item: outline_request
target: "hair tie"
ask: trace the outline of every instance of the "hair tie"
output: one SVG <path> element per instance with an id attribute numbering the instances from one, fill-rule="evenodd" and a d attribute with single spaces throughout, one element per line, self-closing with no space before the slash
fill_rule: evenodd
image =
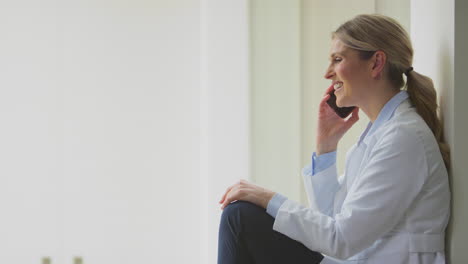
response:
<path id="1" fill-rule="evenodd" d="M 413 69 L 413 67 L 409 67 L 404 73 L 407 77 L 408 75 Z"/>

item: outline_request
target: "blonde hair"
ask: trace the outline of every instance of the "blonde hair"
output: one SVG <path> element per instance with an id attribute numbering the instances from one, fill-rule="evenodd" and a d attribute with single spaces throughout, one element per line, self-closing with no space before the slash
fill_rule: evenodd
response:
<path id="1" fill-rule="evenodd" d="M 409 35 L 401 25 L 395 20 L 389 17 L 376 14 L 370 15 L 359 15 L 341 25 L 332 35 L 342 41 L 346 46 L 359 51 L 361 59 L 367 59 L 371 58 L 375 51 L 381 50 L 387 55 L 387 61 L 385 67 L 386 75 L 395 88 L 401 89 L 404 85 L 408 93 L 411 101 L 415 107 L 417 112 L 424 120 L 433 133 L 438 143 L 446 168 L 450 168 L 450 152 L 448 144 L 444 141 L 443 128 L 442 123 L 438 116 L 437 94 L 432 81 L 429 77 L 423 75 L 412 70 L 413 50 Z M 405 85 L 403 74 L 407 74 L 407 80 Z"/>

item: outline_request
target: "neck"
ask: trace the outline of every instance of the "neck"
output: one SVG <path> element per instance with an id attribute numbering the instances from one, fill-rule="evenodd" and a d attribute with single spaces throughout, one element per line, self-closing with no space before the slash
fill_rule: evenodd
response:
<path id="1" fill-rule="evenodd" d="M 378 116 L 385 104 L 399 92 L 399 90 L 392 87 L 381 87 L 383 88 L 373 90 L 377 92 L 368 96 L 367 96 L 365 101 L 359 107 L 368 117 L 372 123 L 376 120 Z"/>

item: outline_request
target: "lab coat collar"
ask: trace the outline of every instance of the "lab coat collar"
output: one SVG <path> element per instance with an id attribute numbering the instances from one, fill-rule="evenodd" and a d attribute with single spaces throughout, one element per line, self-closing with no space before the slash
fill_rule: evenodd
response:
<path id="1" fill-rule="evenodd" d="M 367 139 L 383 124 L 387 121 L 393 116 L 395 111 L 402 102 L 406 100 L 409 96 L 407 92 L 403 90 L 390 99 L 383 107 L 374 123 L 370 122 L 368 123 L 367 127 L 360 137 L 358 144 L 359 146 L 363 140 L 367 144 Z"/>

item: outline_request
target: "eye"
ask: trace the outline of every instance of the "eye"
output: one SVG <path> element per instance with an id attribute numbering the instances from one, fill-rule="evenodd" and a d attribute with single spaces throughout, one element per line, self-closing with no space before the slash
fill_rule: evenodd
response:
<path id="1" fill-rule="evenodd" d="M 342 61 L 342 58 L 340 57 L 334 57 L 333 62 L 338 62 Z"/>

